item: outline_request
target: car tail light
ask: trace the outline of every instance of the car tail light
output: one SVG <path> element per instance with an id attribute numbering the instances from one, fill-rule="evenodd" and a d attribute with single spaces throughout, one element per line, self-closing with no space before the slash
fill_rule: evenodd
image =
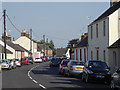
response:
<path id="1" fill-rule="evenodd" d="M 5 63 L 8 64 L 8 62 Z"/>
<path id="2" fill-rule="evenodd" d="M 17 62 L 20 63 L 20 61 Z"/>
<path id="3" fill-rule="evenodd" d="M 12 59 L 11 62 L 13 61 Z"/>
<path id="4" fill-rule="evenodd" d="M 70 66 L 70 70 L 73 70 L 73 68 L 74 67 Z"/>

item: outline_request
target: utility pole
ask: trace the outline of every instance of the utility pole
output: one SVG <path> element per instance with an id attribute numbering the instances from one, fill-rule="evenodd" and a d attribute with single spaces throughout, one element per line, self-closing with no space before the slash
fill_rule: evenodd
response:
<path id="1" fill-rule="evenodd" d="M 30 51 L 32 54 L 32 29 L 30 29 Z M 32 55 L 31 54 L 31 56 L 32 56 Z"/>
<path id="2" fill-rule="evenodd" d="M 4 47 L 5 59 L 7 59 L 6 50 L 6 11 L 5 8 L 3 13 L 4 13 L 3 17 L 4 15 Z"/>
<path id="3" fill-rule="evenodd" d="M 46 44 L 47 42 L 47 48 L 46 46 L 47 50 L 47 56 L 48 54 L 48 39 L 47 37 Z"/>
<path id="4" fill-rule="evenodd" d="M 43 41 L 44 45 L 43 43 L 44 47 L 44 57 L 46 55 L 46 51 L 45 40 L 45 35 L 43 35 Z"/>

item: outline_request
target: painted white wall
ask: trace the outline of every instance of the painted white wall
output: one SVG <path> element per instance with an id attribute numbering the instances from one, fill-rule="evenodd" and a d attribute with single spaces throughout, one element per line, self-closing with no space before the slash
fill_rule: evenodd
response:
<path id="1" fill-rule="evenodd" d="M 118 38 L 119 33 L 118 35 L 119 32 L 117 31 L 119 31 L 118 26 L 119 28 L 118 24 L 119 26 L 119 17 L 118 19 L 119 14 L 119 10 L 116 10 L 114 13 L 109 16 L 109 46 L 111 46 L 114 42 L 118 40 L 119 36 Z"/>
<path id="2" fill-rule="evenodd" d="M 69 54 L 70 49 L 69 47 L 66 53 L 66 55 L 69 59 L 70 57 L 70 52 Z"/>
<path id="3" fill-rule="evenodd" d="M 104 49 L 106 52 L 106 62 L 108 63 L 109 58 L 108 57 L 108 51 L 107 47 L 109 46 L 109 40 L 108 35 L 109 37 L 108 33 L 109 29 L 109 19 L 107 18 L 105 18 L 101 20 L 97 22 L 96 21 L 93 25 L 92 23 L 93 29 L 93 37 L 91 40 L 91 24 L 88 28 L 88 45 L 89 43 L 88 49 L 89 47 L 88 52 L 88 59 L 91 60 L 91 51 L 93 51 L 93 59 L 96 60 L 97 58 L 96 51 L 96 47 L 100 48 L 99 49 L 99 60 L 103 60 L 102 61 L 104 60 L 103 53 Z M 106 34 L 104 37 L 103 32 L 103 24 L 104 20 L 106 22 L 105 27 L 105 29 L 106 33 L 104 34 Z M 96 36 L 96 24 L 98 24 L 98 39 Z"/>
<path id="4" fill-rule="evenodd" d="M 15 50 L 9 46 L 7 45 L 6 44 L 6 49 L 7 49 L 13 53 L 13 58 L 15 58 Z M 0 41 L 0 45 L 4 46 L 4 43 L 1 39 Z"/>
<path id="5" fill-rule="evenodd" d="M 31 40 L 25 36 L 22 36 L 20 37 L 16 40 L 15 41 L 16 44 L 18 44 L 23 47 L 27 50 L 30 51 L 30 42 Z M 35 54 L 37 51 L 37 49 L 33 47 L 36 47 L 34 46 L 35 44 L 32 40 L 32 51 L 33 59 L 35 59 Z"/>

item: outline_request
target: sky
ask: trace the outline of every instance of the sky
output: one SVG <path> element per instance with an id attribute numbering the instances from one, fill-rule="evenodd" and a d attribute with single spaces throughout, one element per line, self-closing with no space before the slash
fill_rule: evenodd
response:
<path id="1" fill-rule="evenodd" d="M 67 44 L 70 40 L 80 38 L 81 33 L 85 33 L 89 30 L 87 30 L 87 26 L 93 21 L 110 7 L 109 3 L 107 2 L 3 2 L 2 5 L 3 9 L 6 9 L 6 12 L 8 16 L 14 25 L 21 31 L 25 29 L 27 30 L 25 31 L 30 31 L 31 28 L 33 31 L 33 39 L 39 41 L 43 39 L 43 36 L 44 34 L 47 39 L 48 37 L 48 41 L 53 40 L 55 47 L 56 48 L 67 47 Z M 7 33 L 9 34 L 16 39 L 19 37 L 21 33 L 16 30 L 12 25 L 8 19 L 6 19 L 7 23 Z"/>

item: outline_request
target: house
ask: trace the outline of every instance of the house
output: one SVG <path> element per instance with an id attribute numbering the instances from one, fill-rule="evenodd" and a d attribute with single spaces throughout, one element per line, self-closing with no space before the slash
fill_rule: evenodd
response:
<path id="1" fill-rule="evenodd" d="M 66 57 L 70 58 L 70 52 L 69 54 L 70 48 L 57 48 L 56 53 L 56 57 L 62 57 L 64 53 L 66 56 Z"/>
<path id="2" fill-rule="evenodd" d="M 5 56 L 4 52 L 4 48 L 1 44 L 0 46 L 0 60 L 4 59 L 4 54 Z M 6 53 L 9 54 L 13 54 L 10 50 L 6 49 Z"/>
<path id="3" fill-rule="evenodd" d="M 37 47 L 38 51 L 40 51 L 42 55 L 44 52 L 45 57 L 46 55 L 53 56 L 53 52 L 50 48 L 49 45 L 42 44 L 38 44 Z"/>
<path id="4" fill-rule="evenodd" d="M 22 33 L 21 31 L 21 36 L 16 40 L 13 42 L 16 44 L 18 44 L 23 47 L 27 50 L 31 52 L 32 54 L 31 55 L 33 58 L 34 60 L 36 57 L 35 58 L 37 50 L 37 45 L 36 41 L 33 40 L 28 37 L 30 36 L 29 33 L 25 32 L 27 31 L 25 29 Z"/>
<path id="5" fill-rule="evenodd" d="M 88 60 L 88 36 L 84 34 L 81 36 L 81 39 L 78 43 L 74 48 L 74 59 L 77 60 L 85 62 Z"/>
<path id="6" fill-rule="evenodd" d="M 111 67 L 111 71 L 114 72 L 117 66 L 118 68 L 120 64 L 119 65 L 120 58 L 118 58 L 116 57 L 120 55 L 119 51 L 119 47 L 115 47 L 113 50 L 113 47 L 120 38 L 120 2 L 118 2 L 113 5 L 100 16 L 94 21 L 89 25 L 88 26 L 88 54 L 89 52 L 88 59 L 91 60 L 100 60 L 104 61 Z M 117 52 L 115 51 L 118 50 Z M 118 64 L 113 64 L 116 63 Z"/>
<path id="7" fill-rule="evenodd" d="M 74 60 L 75 59 L 74 56 L 74 48 L 77 44 L 79 40 L 80 39 L 73 39 L 69 41 L 67 47 L 68 48 L 70 49 L 69 54 L 70 52 L 70 59 Z"/>

